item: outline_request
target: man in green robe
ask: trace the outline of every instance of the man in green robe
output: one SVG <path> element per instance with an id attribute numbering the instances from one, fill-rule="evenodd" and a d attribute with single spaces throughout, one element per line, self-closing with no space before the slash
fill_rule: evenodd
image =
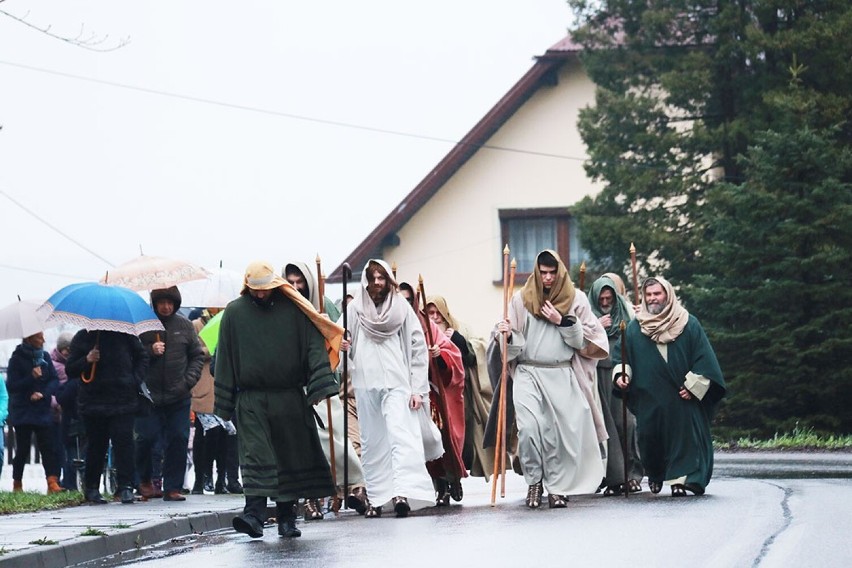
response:
<path id="1" fill-rule="evenodd" d="M 613 350 L 613 378 L 637 420 L 639 450 L 652 493 L 659 493 L 664 482 L 672 486 L 672 496 L 685 496 L 687 491 L 702 495 L 713 473 L 713 450 L 710 425 L 717 404 L 725 396 L 726 388 L 716 356 L 699 321 L 681 306 L 670 283 L 660 277 L 646 279 L 642 286 L 643 307 L 626 329 L 623 372 L 621 346 Z"/>
<path id="2" fill-rule="evenodd" d="M 215 413 L 227 421 L 236 413 L 241 466 L 245 496 L 244 512 L 233 520 L 234 529 L 256 539 L 262 537 L 268 497 L 276 501 L 279 535 L 287 537 L 301 536 L 295 525 L 295 504 L 300 496 L 316 498 L 332 494 L 334 489 L 329 467 L 319 440 L 311 405 L 336 394 L 339 387 L 331 370 L 327 348 L 317 323 L 300 305 L 302 297 L 265 262 L 253 262 L 247 268 L 242 296 L 229 304 L 221 320 L 215 370 Z"/>

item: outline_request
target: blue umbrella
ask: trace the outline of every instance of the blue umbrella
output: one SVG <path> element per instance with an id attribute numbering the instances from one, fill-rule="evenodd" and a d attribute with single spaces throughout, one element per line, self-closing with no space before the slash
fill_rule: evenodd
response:
<path id="1" fill-rule="evenodd" d="M 123 287 L 90 282 L 69 285 L 56 292 L 39 308 L 40 312 L 48 315 L 47 320 L 65 322 L 91 331 L 96 330 L 114 331 L 138 336 L 145 331 L 165 330 L 163 326 L 150 306 L 135 292 Z"/>

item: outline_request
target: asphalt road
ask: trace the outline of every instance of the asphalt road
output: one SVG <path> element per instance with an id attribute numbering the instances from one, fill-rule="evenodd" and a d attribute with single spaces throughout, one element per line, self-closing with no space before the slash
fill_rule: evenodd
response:
<path id="1" fill-rule="evenodd" d="M 723 567 L 852 566 L 852 546 L 848 538 L 852 524 L 852 474 L 849 457 L 781 455 L 774 459 L 732 456 L 719 461 L 715 477 L 704 497 L 671 498 L 668 486 L 657 496 L 645 490 L 628 498 L 593 495 L 572 497 L 567 510 L 529 510 L 523 504 L 526 488 L 522 478 L 509 474 L 506 497 L 490 507 L 490 487 L 480 479 L 465 480 L 465 500 L 448 508 L 423 510 L 403 520 L 389 516 L 369 521 L 349 512 L 325 520 L 299 523 L 304 535 L 297 539 L 279 539 L 275 526 L 267 528 L 264 538 L 255 540 L 229 530 L 184 538 L 83 566 L 90 567 L 124 566 L 143 563 L 148 567 L 173 567 L 177 563 L 208 568 L 222 566 L 291 565 L 303 568 L 338 566 L 456 566 L 523 567 L 546 563 L 555 566 L 690 566 Z"/>

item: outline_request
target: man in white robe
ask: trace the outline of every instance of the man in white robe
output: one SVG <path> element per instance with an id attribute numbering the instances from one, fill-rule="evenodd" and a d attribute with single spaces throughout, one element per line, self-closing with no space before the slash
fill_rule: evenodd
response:
<path id="1" fill-rule="evenodd" d="M 434 493 L 431 478 L 427 471 L 420 420 L 429 417 L 427 345 L 417 316 L 398 292 L 389 267 L 384 261 L 371 259 L 363 271 L 359 293 L 347 306 L 351 342 L 343 341 L 341 348 L 348 352 L 350 373 L 356 399 L 361 436 L 361 458 L 370 504 L 365 514 L 367 518 L 380 516 L 384 507 L 392 504 L 397 517 L 406 517 L 408 512 L 434 504 Z"/>
<path id="2" fill-rule="evenodd" d="M 525 479 L 529 487 L 526 502 L 530 508 L 540 507 L 543 490 L 547 489 L 549 508 L 567 507 L 568 495 L 595 492 L 604 474 L 599 447 L 590 385 L 582 384 L 572 368 L 575 353 L 584 347 L 583 325 L 577 321 L 574 287 L 563 263 L 556 252 L 548 250 L 538 254 L 533 272 L 522 289 L 513 295 L 509 308 L 509 317 L 497 324 L 498 340 L 500 333 L 511 333 L 506 358 L 512 362 L 513 402 L 518 429 L 518 454 Z"/>

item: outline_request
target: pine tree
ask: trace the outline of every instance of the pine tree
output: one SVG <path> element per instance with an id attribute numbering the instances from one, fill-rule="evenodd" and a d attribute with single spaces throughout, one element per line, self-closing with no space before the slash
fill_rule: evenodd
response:
<path id="1" fill-rule="evenodd" d="M 849 213 L 852 94 L 852 4 L 846 0 L 639 0 L 569 0 L 581 22 L 573 38 L 584 46 L 583 62 L 597 87 L 596 105 L 581 112 L 579 127 L 589 152 L 588 175 L 603 185 L 601 193 L 576 205 L 584 245 L 593 257 L 592 271 L 625 271 L 628 244 L 635 241 L 644 274 L 663 273 L 678 287 L 686 306 L 703 321 L 732 384 L 731 396 L 718 418 L 725 424 L 767 432 L 788 427 L 797 419 L 820 428 L 852 431 L 847 392 L 851 384 L 845 365 L 850 339 L 849 263 Z"/>

